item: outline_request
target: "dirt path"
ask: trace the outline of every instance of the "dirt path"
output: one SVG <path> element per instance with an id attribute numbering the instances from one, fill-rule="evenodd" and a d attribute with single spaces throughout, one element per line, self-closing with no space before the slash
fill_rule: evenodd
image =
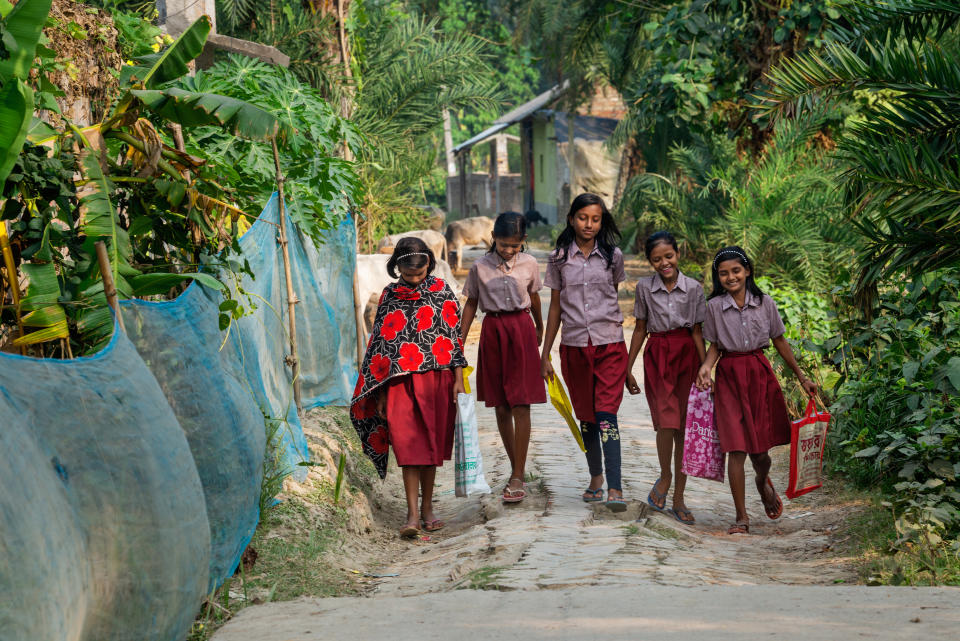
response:
<path id="1" fill-rule="evenodd" d="M 767 520 L 756 492 L 748 487 L 748 506 L 753 522 L 750 536 L 725 534 L 734 512 L 727 485 L 696 479 L 689 481 L 685 501 L 698 520 L 694 526 L 684 526 L 667 514 L 648 510 L 644 500 L 658 473 L 653 429 L 644 396 L 626 396 L 620 412 L 625 496 L 630 508 L 619 516 L 579 498 L 589 478 L 583 456 L 559 415 L 548 404 L 534 407 L 528 499 L 518 505 L 504 506 L 498 496 L 509 476 L 492 409 L 478 408 L 484 467 L 495 494 L 459 499 L 452 495 L 452 465 L 443 466 L 438 475 L 437 511 L 449 524 L 444 531 L 411 543 L 390 542 L 376 567 L 376 574 L 389 575 L 373 586 L 368 597 L 300 601 L 247 608 L 213 637 L 217 641 L 286 640 L 320 638 L 447 638 L 457 632 L 508 639 L 626 638 L 693 639 L 708 632 L 716 638 L 753 637 L 761 632 L 769 638 L 838 639 L 842 634 L 875 638 L 941 638 L 960 621 L 956 589 L 905 590 L 842 586 L 814 589 L 798 587 L 856 582 L 852 562 L 834 554 L 835 536 L 849 506 L 831 503 L 825 493 L 785 502 L 784 516 L 777 522 Z M 786 471 L 781 452 L 773 477 L 782 495 Z M 814 624 L 800 629 L 805 613 L 814 613 Z M 476 341 L 468 343 L 468 358 L 475 363 Z M 503 592 L 456 591 L 463 588 L 495 589 Z M 759 606 L 767 611 L 760 622 L 754 614 Z"/>

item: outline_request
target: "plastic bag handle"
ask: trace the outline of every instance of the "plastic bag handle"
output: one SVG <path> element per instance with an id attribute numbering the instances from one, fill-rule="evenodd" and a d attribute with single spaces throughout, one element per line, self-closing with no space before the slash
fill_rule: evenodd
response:
<path id="1" fill-rule="evenodd" d="M 820 412 L 817 411 L 817 396 L 810 396 L 808 402 L 805 413 L 805 418 L 811 418 L 819 415 Z M 826 408 L 824 405 L 824 411 Z"/>

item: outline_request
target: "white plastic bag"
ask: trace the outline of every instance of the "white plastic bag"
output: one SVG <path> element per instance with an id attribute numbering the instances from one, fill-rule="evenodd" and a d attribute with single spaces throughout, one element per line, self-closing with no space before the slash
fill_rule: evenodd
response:
<path id="1" fill-rule="evenodd" d="M 490 493 L 491 489 L 485 480 L 483 472 L 475 404 L 473 396 L 469 394 L 458 394 L 457 403 L 457 415 L 455 429 L 455 494 L 459 497 L 466 497 L 473 493 Z"/>

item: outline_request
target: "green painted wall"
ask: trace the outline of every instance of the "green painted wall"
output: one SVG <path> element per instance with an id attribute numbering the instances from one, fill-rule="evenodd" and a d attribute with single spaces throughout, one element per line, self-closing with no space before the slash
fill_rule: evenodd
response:
<path id="1" fill-rule="evenodd" d="M 553 223 L 557 222 L 557 148 L 553 117 L 548 118 L 535 118 L 533 124 L 533 150 L 534 194 L 535 208 L 546 218 Z"/>

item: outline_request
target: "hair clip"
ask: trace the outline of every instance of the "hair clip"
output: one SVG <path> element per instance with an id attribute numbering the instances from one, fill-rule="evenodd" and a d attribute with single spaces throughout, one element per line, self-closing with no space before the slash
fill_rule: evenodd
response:
<path id="1" fill-rule="evenodd" d="M 732 254 L 742 258 L 744 262 L 748 265 L 751 263 L 744 253 L 742 253 L 736 250 L 724 250 L 717 254 L 713 262 L 714 269 L 716 267 L 718 262 L 721 257 L 725 255 Z"/>

